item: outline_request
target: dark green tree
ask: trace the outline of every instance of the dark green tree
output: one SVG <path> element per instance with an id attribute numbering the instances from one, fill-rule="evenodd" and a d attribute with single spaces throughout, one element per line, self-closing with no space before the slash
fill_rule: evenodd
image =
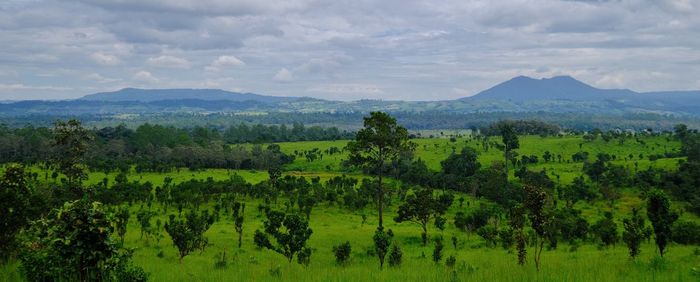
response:
<path id="1" fill-rule="evenodd" d="M 423 231 L 421 235 L 422 239 L 423 245 L 427 244 L 428 232 L 428 226 L 431 219 L 437 220 L 439 218 L 444 214 L 452 203 L 453 198 L 451 194 L 442 194 L 436 197 L 431 189 L 418 189 L 415 193 L 406 197 L 405 203 L 398 207 L 398 216 L 393 219 L 398 223 L 409 221 L 420 225 Z"/>
<path id="2" fill-rule="evenodd" d="M 469 147 L 464 147 L 459 154 L 453 153 L 446 159 L 441 162 L 442 169 L 445 174 L 450 174 L 455 175 L 461 177 L 468 177 L 472 175 L 481 168 L 481 164 L 477 161 L 478 153 L 473 148 Z"/>
<path id="3" fill-rule="evenodd" d="M 79 186 L 80 182 L 87 177 L 85 170 L 84 159 L 86 153 L 88 149 L 88 143 L 93 139 L 89 131 L 83 127 L 79 120 L 72 119 L 66 122 L 60 120 L 55 122 L 53 131 L 54 135 L 54 146 L 56 154 L 55 158 L 55 162 L 59 171 L 67 176 L 69 185 L 73 188 Z"/>
<path id="4" fill-rule="evenodd" d="M 668 242 L 671 241 L 672 235 L 672 228 L 673 224 L 679 217 L 677 213 L 671 211 L 670 200 L 663 191 L 654 189 L 648 194 L 647 209 L 647 214 L 654 230 L 655 240 L 657 246 L 661 257 L 663 257 Z"/>
<path id="5" fill-rule="evenodd" d="M 179 261 L 182 262 L 182 259 L 193 251 L 200 249 L 203 250 L 208 243 L 208 239 L 204 235 L 204 234 L 214 222 L 214 217 L 205 210 L 199 215 L 192 211 L 186 214 L 184 219 L 175 217 L 175 215 L 170 215 L 169 220 L 164 227 L 166 231 L 170 236 L 174 245 L 178 249 L 179 255 Z"/>
<path id="6" fill-rule="evenodd" d="M 346 241 L 346 242 L 333 247 L 332 251 L 333 251 L 335 258 L 336 256 L 336 261 L 338 265 L 346 265 L 350 257 L 352 249 L 349 241 Z"/>
<path id="7" fill-rule="evenodd" d="M 265 214 L 267 218 L 264 222 L 264 231 L 256 230 L 254 236 L 255 245 L 261 248 L 266 248 L 274 251 L 286 257 L 290 263 L 296 254 L 303 255 L 307 260 L 310 255 L 310 249 L 305 245 L 313 232 L 308 226 L 308 222 L 298 215 L 294 214 L 287 214 L 278 211 L 270 210 Z M 275 240 L 275 245 L 271 242 L 270 237 Z M 304 259 L 299 259 L 299 263 L 303 263 Z"/>
<path id="8" fill-rule="evenodd" d="M 245 203 L 241 203 L 236 201 L 233 205 L 233 212 L 234 226 L 235 230 L 238 234 L 238 247 L 241 248 L 242 244 L 243 225 L 244 221 L 245 207 Z"/>
<path id="9" fill-rule="evenodd" d="M 114 215 L 114 223 L 117 234 L 119 237 L 122 244 L 124 243 L 124 237 L 126 233 L 130 215 L 128 208 L 124 207 L 118 209 Z"/>
<path id="10" fill-rule="evenodd" d="M 518 253 L 518 265 L 524 265 L 526 261 L 527 251 L 526 246 L 526 238 L 524 230 L 526 220 L 525 216 L 527 211 L 523 205 L 518 204 L 514 207 L 510 211 L 508 224 L 513 231 L 512 233 L 513 239 L 515 242 Z"/>
<path id="11" fill-rule="evenodd" d="M 506 122 L 498 124 L 498 129 L 502 138 L 502 143 L 504 155 L 505 164 L 504 168 L 506 179 L 508 178 L 508 162 L 514 157 L 512 153 L 513 150 L 518 149 L 520 145 L 517 133 L 511 124 Z"/>
<path id="12" fill-rule="evenodd" d="M 438 264 L 441 260 L 443 256 L 442 252 L 444 247 L 443 242 L 443 240 L 441 236 L 439 236 L 435 238 L 435 245 L 433 251 L 432 258 L 434 262 L 434 263 Z"/>
<path id="13" fill-rule="evenodd" d="M 103 209 L 101 203 L 84 199 L 76 201 L 67 202 L 59 209 L 52 211 L 47 218 L 35 222 L 28 232 L 27 249 L 21 257 L 21 269 L 28 281 L 143 281 L 147 280 L 147 274 L 141 269 L 132 265 L 130 261 L 131 255 L 130 251 L 122 249 L 112 239 L 112 224 Z"/>
<path id="14" fill-rule="evenodd" d="M 397 124 L 396 119 L 386 113 L 380 112 L 371 112 L 369 117 L 364 117 L 364 127 L 357 132 L 355 140 L 348 143 L 346 149 L 349 153 L 348 164 L 358 166 L 368 170 L 377 176 L 377 192 L 378 214 L 379 219 L 378 223 L 378 227 L 383 227 L 383 214 L 384 198 L 385 194 L 383 184 L 383 176 L 386 172 L 388 163 L 398 160 L 400 156 L 413 152 L 416 145 L 408 140 L 408 133 L 405 128 Z"/>
<path id="15" fill-rule="evenodd" d="M 382 227 L 378 227 L 373 237 L 374 244 L 376 253 L 379 259 L 380 263 L 380 269 L 383 269 L 383 265 L 385 260 L 386 255 L 389 251 L 389 246 L 390 248 L 393 233 L 390 229 L 389 232 L 385 232 Z"/>
<path id="16" fill-rule="evenodd" d="M 14 164 L 6 166 L 4 173 L 0 179 L 0 210 L 0 247 L 0 260 L 5 259 L 12 254 L 16 246 L 16 236 L 22 229 L 28 225 L 30 216 L 30 202 L 31 192 L 27 185 L 27 175 L 23 166 Z"/>
<path id="17" fill-rule="evenodd" d="M 641 251 L 640 248 L 642 241 L 647 238 L 651 235 L 651 231 L 649 227 L 645 226 L 644 218 L 641 216 L 636 208 L 634 208 L 630 217 L 623 220 L 624 231 L 622 236 L 623 240 L 626 244 L 629 250 L 630 257 L 634 259 L 639 255 Z"/>
<path id="18" fill-rule="evenodd" d="M 400 247 L 396 244 L 393 244 L 390 251 L 389 256 L 388 263 L 389 261 L 389 266 L 394 267 L 399 267 L 401 264 L 402 260 L 402 256 L 403 254 Z"/>
<path id="19" fill-rule="evenodd" d="M 534 259 L 537 271 L 539 270 L 541 262 L 541 256 L 546 239 L 548 235 L 548 231 L 550 230 L 549 225 L 551 222 L 551 217 L 550 208 L 548 204 L 546 192 L 542 188 L 529 185 L 524 185 L 525 195 L 524 207 L 526 208 L 528 217 L 532 227 L 535 232 L 535 238 Z"/>
<path id="20" fill-rule="evenodd" d="M 154 213 L 150 211 L 146 210 L 140 210 L 137 214 L 137 221 L 139 222 L 140 230 L 140 237 L 142 240 L 145 234 L 146 236 L 147 241 L 149 237 L 153 232 L 152 233 L 151 219 L 154 215 Z"/>
<path id="21" fill-rule="evenodd" d="M 605 212 L 604 218 L 596 222 L 592 227 L 594 233 L 601 241 L 602 245 L 607 246 L 613 245 L 619 240 L 619 236 L 617 228 L 617 225 L 613 219 L 613 214 L 610 212 Z"/>

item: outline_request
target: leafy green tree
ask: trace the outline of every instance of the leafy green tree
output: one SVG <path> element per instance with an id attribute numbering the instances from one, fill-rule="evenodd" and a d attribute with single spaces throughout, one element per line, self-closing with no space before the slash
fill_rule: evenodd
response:
<path id="1" fill-rule="evenodd" d="M 630 217 L 623 220 L 624 231 L 622 236 L 623 240 L 626 244 L 629 250 L 630 257 L 634 259 L 639 255 L 641 251 L 640 247 L 643 240 L 647 238 L 651 235 L 651 229 L 645 225 L 644 219 L 639 213 L 638 209 L 634 208 Z"/>
<path id="2" fill-rule="evenodd" d="M 146 236 L 146 240 L 150 236 L 152 232 L 151 219 L 154 215 L 154 213 L 150 211 L 146 210 L 140 210 L 137 214 L 137 221 L 139 222 L 140 228 L 140 235 L 142 240 L 145 233 Z"/>
<path id="3" fill-rule="evenodd" d="M 0 231 L 0 259 L 4 259 L 12 253 L 16 246 L 16 237 L 20 230 L 28 225 L 30 216 L 30 202 L 31 192 L 27 186 L 27 174 L 23 166 L 14 164 L 7 166 L 0 180 Z"/>
<path id="4" fill-rule="evenodd" d="M 401 264 L 402 260 L 402 256 L 403 254 L 400 247 L 396 244 L 393 244 L 390 251 L 388 260 L 389 266 L 394 267 L 399 267 Z"/>
<path id="5" fill-rule="evenodd" d="M 374 244 L 376 253 L 379 259 L 380 263 L 380 268 L 382 270 L 386 255 L 389 251 L 389 246 L 390 248 L 393 233 L 390 229 L 389 232 L 385 232 L 382 227 L 378 227 L 373 237 Z"/>
<path id="6" fill-rule="evenodd" d="M 525 197 L 524 206 L 527 210 L 527 214 L 532 227 L 535 232 L 535 250 L 534 257 L 536 269 L 539 270 L 541 262 L 541 256 L 545 242 L 548 235 L 549 225 L 551 222 L 551 218 L 550 209 L 547 203 L 547 195 L 545 191 L 539 187 L 528 185 L 524 185 Z"/>
<path id="7" fill-rule="evenodd" d="M 428 234 L 428 226 L 431 219 L 437 220 L 439 218 L 444 214 L 452 203 L 453 198 L 451 194 L 443 194 L 439 196 L 435 196 L 432 190 L 428 189 L 420 189 L 413 194 L 406 197 L 405 203 L 398 207 L 398 216 L 393 219 L 399 223 L 406 221 L 413 222 L 420 225 L 423 231 L 421 235 L 424 246 L 427 242 Z"/>
<path id="8" fill-rule="evenodd" d="M 441 260 L 443 256 L 442 252 L 444 247 L 443 242 L 443 240 L 441 236 L 439 236 L 435 238 L 435 244 L 432 256 L 434 263 L 438 264 Z"/>
<path id="9" fill-rule="evenodd" d="M 188 212 L 184 219 L 175 218 L 175 215 L 170 215 L 169 220 L 164 227 L 166 231 L 170 236 L 174 245 L 178 249 L 179 255 L 179 261 L 182 262 L 182 259 L 193 251 L 199 249 L 203 250 L 208 243 L 208 239 L 204 235 L 204 234 L 214 222 L 214 217 L 205 210 L 199 216 L 193 211 Z"/>
<path id="10" fill-rule="evenodd" d="M 672 230 L 673 241 L 680 244 L 693 245 L 700 245 L 700 225 L 692 221 L 686 221 L 678 221 L 673 225 Z"/>
<path id="11" fill-rule="evenodd" d="M 673 224 L 678 218 L 678 214 L 672 211 L 671 212 L 670 201 L 666 194 L 660 190 L 653 190 L 648 194 L 647 209 L 647 215 L 652 224 L 655 236 L 655 241 L 661 257 L 663 257 L 668 242 L 671 241 L 672 235 L 672 229 Z"/>
<path id="12" fill-rule="evenodd" d="M 595 197 L 595 193 L 592 191 L 590 186 L 586 184 L 584 177 L 579 176 L 574 179 L 573 183 L 567 186 L 561 190 L 561 198 L 565 200 L 567 207 L 572 208 L 578 201 L 593 200 Z"/>
<path id="13" fill-rule="evenodd" d="M 505 162 L 504 171 L 507 180 L 508 177 L 508 163 L 513 157 L 513 150 L 518 149 L 520 145 L 517 133 L 514 129 L 512 125 L 504 122 L 499 124 L 498 127 L 501 136 Z"/>
<path id="14" fill-rule="evenodd" d="M 127 230 L 127 226 L 129 221 L 130 215 L 128 208 L 124 207 L 118 209 L 114 216 L 114 223 L 116 231 L 119 237 L 122 244 L 124 243 L 124 238 Z"/>
<path id="15" fill-rule="evenodd" d="M 67 122 L 61 121 L 56 121 L 54 128 L 54 145 L 56 153 L 55 160 L 58 170 L 68 177 L 68 184 L 73 188 L 79 185 L 87 176 L 85 172 L 84 158 L 88 148 L 88 143 L 93 139 L 88 130 L 84 128 L 79 120 L 72 119 Z"/>
<path id="16" fill-rule="evenodd" d="M 491 226 L 487 225 L 481 227 L 476 230 L 476 233 L 486 241 L 489 246 L 494 247 L 496 246 L 498 237 L 498 230 L 495 226 Z"/>
<path id="17" fill-rule="evenodd" d="M 518 253 L 518 265 L 524 265 L 526 261 L 527 252 L 526 245 L 526 237 L 524 231 L 525 224 L 526 220 L 525 216 L 526 214 L 526 210 L 524 206 L 519 204 L 514 207 L 511 210 L 508 223 L 512 231 L 512 235 L 515 242 Z"/>
<path id="18" fill-rule="evenodd" d="M 379 215 L 378 227 L 383 227 L 383 213 L 384 199 L 383 176 L 387 168 L 387 163 L 397 160 L 401 155 L 413 152 L 416 145 L 408 140 L 408 133 L 405 128 L 397 124 L 396 119 L 386 113 L 380 112 L 371 112 L 369 117 L 364 117 L 364 127 L 357 132 L 355 140 L 348 143 L 346 149 L 349 153 L 348 164 L 359 166 L 367 169 L 377 175 L 377 185 L 378 217 Z"/>
<path id="19" fill-rule="evenodd" d="M 21 270 L 29 281 L 147 281 L 147 274 L 141 269 L 131 264 L 131 252 L 121 248 L 112 239 L 112 224 L 103 209 L 101 203 L 83 199 L 76 201 L 64 203 L 62 208 L 52 211 L 47 218 L 35 222 L 28 232 L 28 239 L 26 243 L 26 250 L 21 257 Z"/>
<path id="20" fill-rule="evenodd" d="M 481 165 L 478 161 L 478 153 L 473 148 L 469 147 L 464 147 L 459 154 L 453 153 L 446 159 L 441 162 L 442 169 L 445 174 L 450 174 L 455 175 L 461 177 L 468 177 L 472 175 L 480 169 Z"/>
<path id="21" fill-rule="evenodd" d="M 619 240 L 619 236 L 617 228 L 617 225 L 613 219 L 613 215 L 612 212 L 605 212 L 604 218 L 595 223 L 592 227 L 593 232 L 601 241 L 604 246 L 608 246 L 613 245 Z"/>
<path id="22" fill-rule="evenodd" d="M 308 222 L 298 215 L 294 214 L 287 214 L 278 211 L 270 210 L 266 214 L 267 219 L 264 222 L 264 231 L 256 230 L 254 236 L 255 245 L 261 248 L 266 248 L 274 251 L 286 257 L 290 263 L 296 254 L 304 254 L 304 256 L 310 256 L 310 249 L 305 245 L 312 234 L 312 230 L 308 226 Z M 274 245 L 270 239 L 270 237 L 276 241 Z M 300 264 L 304 261 L 300 259 Z"/>
<path id="23" fill-rule="evenodd" d="M 235 202 L 234 203 L 233 208 L 233 212 L 234 226 L 235 230 L 238 234 L 238 247 L 241 248 L 242 244 L 243 225 L 244 221 L 245 207 L 245 203 Z"/>
<path id="24" fill-rule="evenodd" d="M 346 241 L 346 242 L 333 247 L 333 249 L 332 250 L 336 259 L 337 264 L 342 265 L 346 265 L 350 257 L 352 249 L 349 241 Z"/>

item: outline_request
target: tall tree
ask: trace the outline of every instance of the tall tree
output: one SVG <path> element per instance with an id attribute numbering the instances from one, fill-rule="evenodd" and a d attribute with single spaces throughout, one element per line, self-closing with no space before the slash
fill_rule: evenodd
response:
<path id="1" fill-rule="evenodd" d="M 508 163 L 512 156 L 512 151 L 519 148 L 519 140 L 516 132 L 512 125 L 504 122 L 499 124 L 499 128 L 500 134 L 502 138 L 503 147 L 505 162 L 505 167 L 504 165 L 506 180 L 508 177 Z"/>
<path id="2" fill-rule="evenodd" d="M 233 205 L 233 212 L 234 226 L 235 230 L 238 234 L 238 247 L 241 248 L 242 244 L 242 238 L 244 218 L 245 208 L 245 203 L 243 203 L 236 201 Z"/>
<path id="3" fill-rule="evenodd" d="M 670 201 L 664 192 L 657 190 L 653 190 L 648 194 L 647 211 L 647 215 L 652 224 L 655 236 L 655 241 L 661 257 L 663 257 L 666 247 L 671 238 L 671 228 L 673 224 L 678 218 L 678 214 L 672 211 L 671 212 Z"/>
<path id="4" fill-rule="evenodd" d="M 377 191 L 378 213 L 379 218 L 378 227 L 383 229 L 383 221 L 384 191 L 382 179 L 388 164 L 397 159 L 404 153 L 414 151 L 416 146 L 414 143 L 409 141 L 407 130 L 403 127 L 397 124 L 396 119 L 383 112 L 371 112 L 369 117 L 364 117 L 364 128 L 358 131 L 355 140 L 348 143 L 346 148 L 350 153 L 348 163 L 352 165 L 356 165 L 367 169 L 377 175 Z"/>
<path id="5" fill-rule="evenodd" d="M 534 259 L 537 271 L 539 270 L 541 262 L 541 256 L 546 239 L 548 234 L 549 226 L 551 222 L 551 216 L 547 200 L 547 194 L 542 188 L 530 185 L 524 185 L 525 193 L 525 197 L 524 206 L 527 210 L 528 217 L 532 227 L 536 235 L 535 240 Z"/>
<path id="6" fill-rule="evenodd" d="M 640 246 L 642 241 L 650 236 L 651 230 L 645 225 L 644 218 L 639 214 L 638 209 L 633 208 L 631 217 L 623 220 L 624 229 L 622 238 L 628 247 L 630 256 L 633 259 L 640 254 Z"/>
<path id="7" fill-rule="evenodd" d="M 87 151 L 88 143 L 92 138 L 89 131 L 83 127 L 80 120 L 72 119 L 66 122 L 60 120 L 55 122 L 54 129 L 54 144 L 56 151 L 55 161 L 59 171 L 68 176 L 68 184 L 74 188 L 80 184 L 87 176 L 85 172 L 84 157 Z"/>
<path id="8" fill-rule="evenodd" d="M 0 180 L 0 210 L 0 240 L 0 259 L 3 259 L 6 255 L 10 255 L 15 246 L 15 238 L 19 231 L 29 223 L 29 205 L 30 191 L 27 187 L 25 167 L 18 165 L 9 165 L 5 170 L 4 174 Z"/>

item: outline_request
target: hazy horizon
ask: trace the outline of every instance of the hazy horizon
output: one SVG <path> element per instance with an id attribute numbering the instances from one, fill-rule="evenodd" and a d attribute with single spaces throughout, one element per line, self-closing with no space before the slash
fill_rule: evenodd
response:
<path id="1" fill-rule="evenodd" d="M 625 88 L 640 92 L 700 89 L 700 13 L 700 3 L 680 0 L 654 1 L 627 0 L 617 1 L 450 1 L 443 2 L 413 1 L 354 2 L 295 0 L 282 2 L 262 1 L 185 0 L 167 1 L 108 0 L 90 1 L 10 1 L 0 2 L 0 100 L 67 99 L 129 87 L 142 88 L 211 88 L 276 96 L 304 96 L 333 100 L 379 99 L 388 100 L 446 100 L 470 96 L 519 75 L 537 78 L 568 75 L 598 88 Z"/>

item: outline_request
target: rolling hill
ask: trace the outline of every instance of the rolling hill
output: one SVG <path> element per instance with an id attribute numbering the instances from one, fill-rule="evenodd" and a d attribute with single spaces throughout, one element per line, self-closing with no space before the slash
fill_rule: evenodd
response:
<path id="1" fill-rule="evenodd" d="M 193 100 L 216 101 L 252 101 L 266 103 L 274 103 L 294 101 L 303 98 L 297 97 L 289 97 L 269 96 L 250 93 L 241 93 L 233 92 L 217 89 L 149 89 L 126 88 L 112 92 L 104 92 L 87 95 L 79 99 L 80 100 L 110 102 L 148 102 L 172 100 Z"/>

